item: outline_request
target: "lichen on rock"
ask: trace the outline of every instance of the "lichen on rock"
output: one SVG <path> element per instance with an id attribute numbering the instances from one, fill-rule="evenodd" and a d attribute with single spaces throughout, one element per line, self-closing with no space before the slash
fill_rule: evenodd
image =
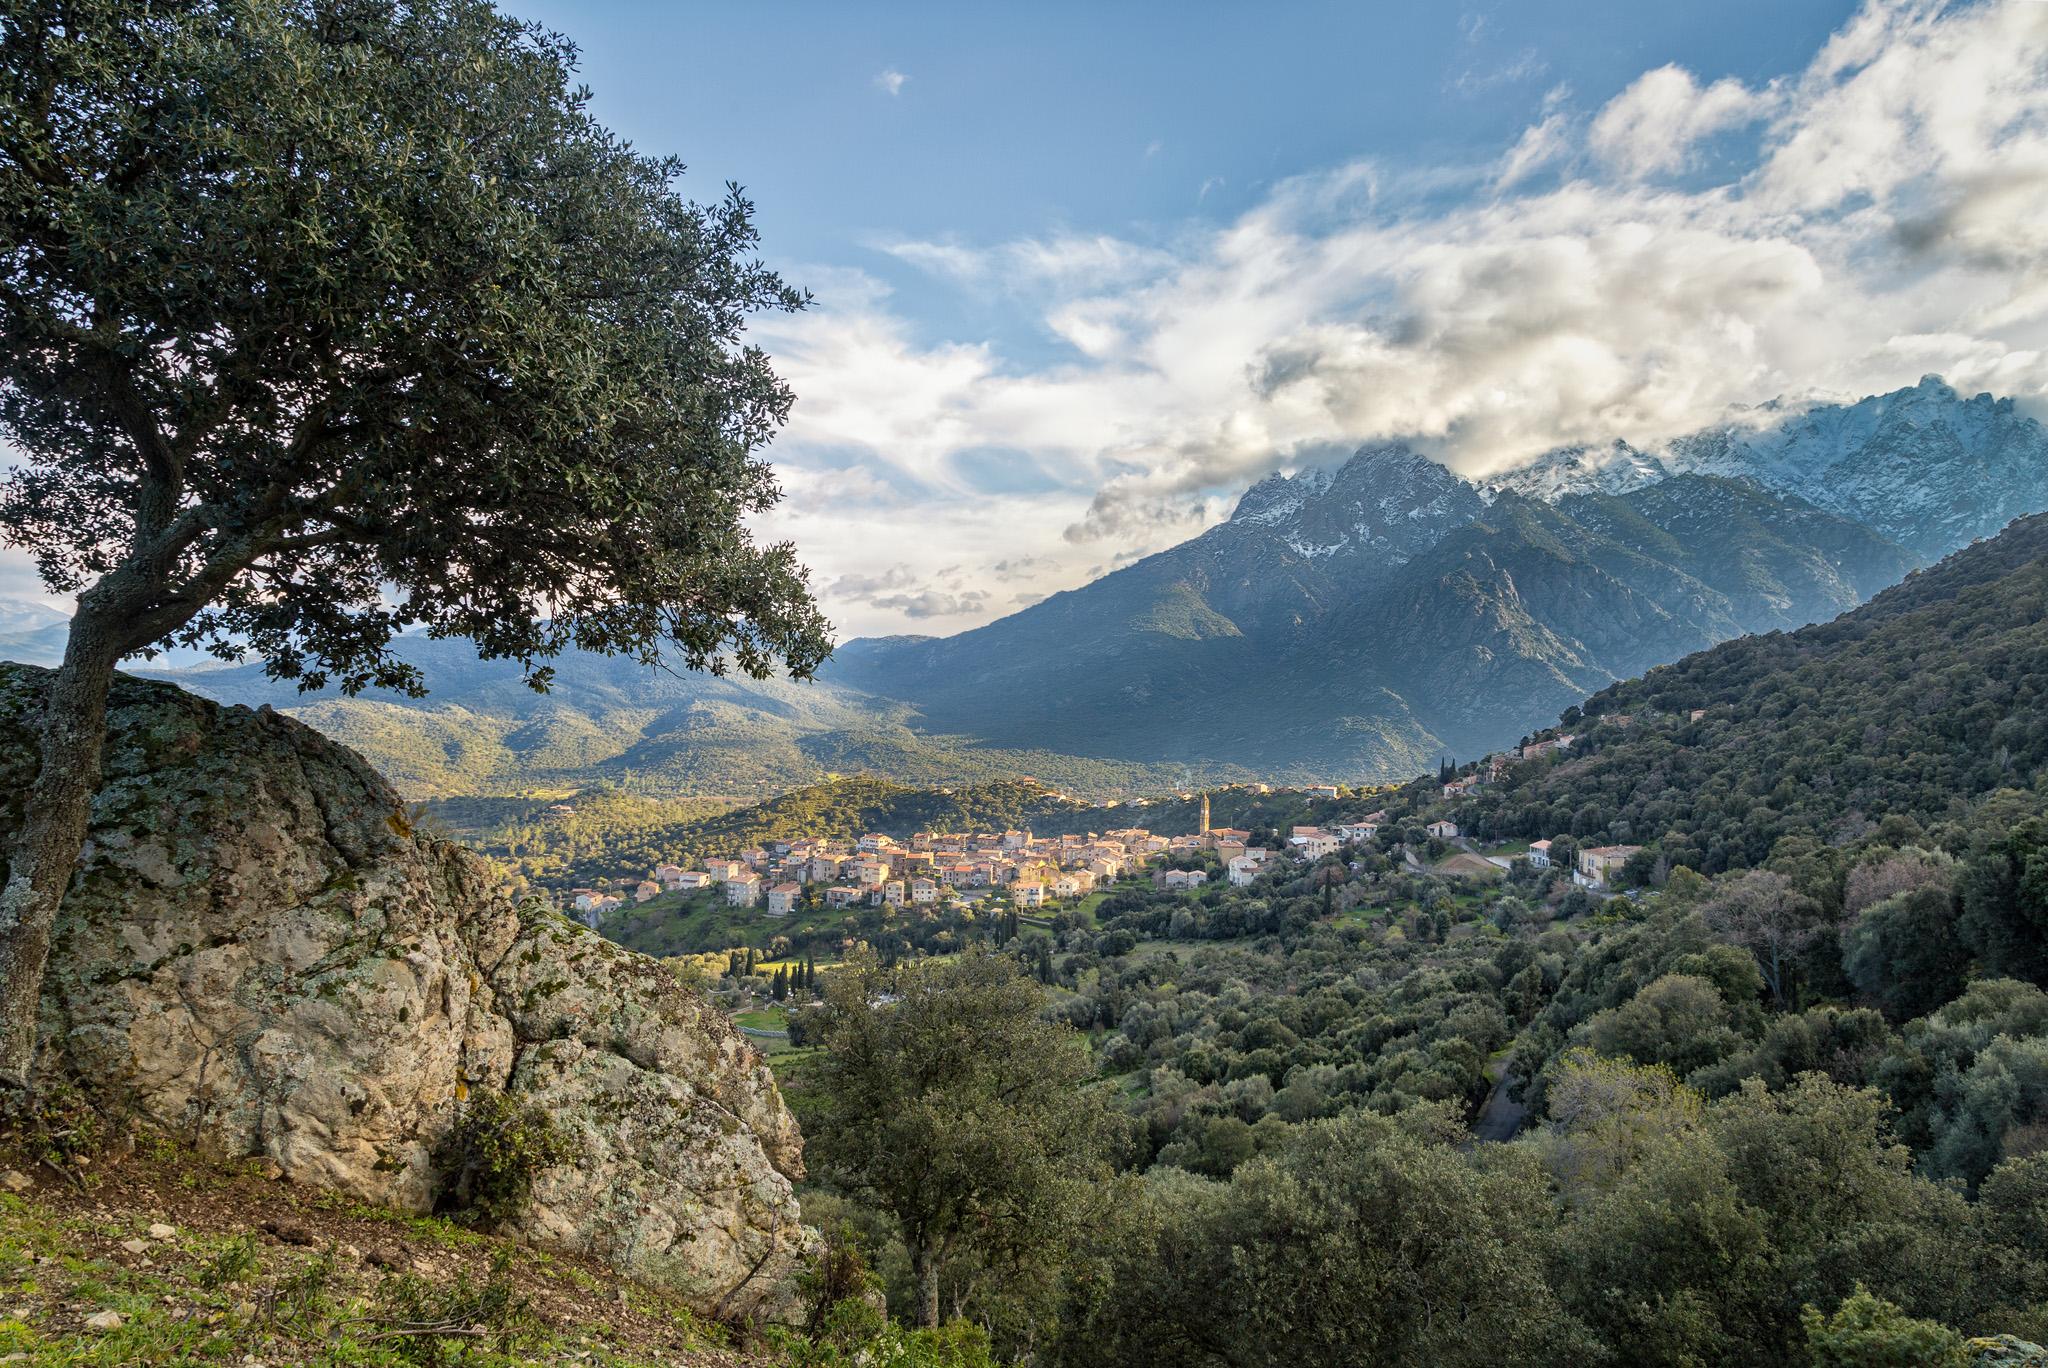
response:
<path id="1" fill-rule="evenodd" d="M 786 1305 L 792 1268 L 809 1243 L 791 1186 L 802 1174 L 800 1136 L 764 1062 L 736 1028 L 653 960 L 621 949 L 538 905 L 516 906 L 484 860 L 460 846 L 414 833 L 393 790 L 357 755 L 281 714 L 215 705 L 165 684 L 121 677 L 113 694 L 106 768 L 85 851 L 57 927 L 43 1005 L 37 1067 L 220 1156 L 264 1156 L 288 1178 L 408 1211 L 431 1211 L 443 1184 L 431 1157 L 469 1095 L 498 1090 L 544 1107 L 569 1136 L 577 1157 L 541 1174 L 513 1229 L 538 1244 L 601 1255 L 629 1276 L 679 1288 L 705 1311 L 774 1315 Z M 49 672 L 0 664 L 0 850 L 16 828 L 35 763 L 40 700 Z"/>

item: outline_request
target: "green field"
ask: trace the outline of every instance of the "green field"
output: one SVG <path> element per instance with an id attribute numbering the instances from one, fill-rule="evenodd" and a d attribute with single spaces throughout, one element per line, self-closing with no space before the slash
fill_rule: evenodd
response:
<path id="1" fill-rule="evenodd" d="M 785 917 L 770 917 L 762 909 L 727 906 L 720 890 L 707 889 L 686 893 L 665 893 L 646 903 L 621 907 L 605 919 L 599 930 L 609 938 L 629 948 L 660 957 L 721 952 L 742 947 L 766 951 L 776 936 L 830 930 L 844 925 L 850 913 L 847 909 L 802 908 Z"/>

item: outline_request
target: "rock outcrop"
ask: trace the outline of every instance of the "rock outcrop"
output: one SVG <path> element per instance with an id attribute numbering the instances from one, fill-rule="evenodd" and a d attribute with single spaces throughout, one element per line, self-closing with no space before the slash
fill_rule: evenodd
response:
<path id="1" fill-rule="evenodd" d="M 514 1230 L 538 1244 L 602 1255 L 627 1275 L 680 1288 L 707 1311 L 773 1315 L 807 1239 L 791 1189 L 801 1172 L 801 1139 L 764 1063 L 738 1030 L 653 961 L 621 949 L 536 904 L 516 905 L 472 852 L 413 831 L 394 792 L 355 754 L 278 713 L 221 707 L 165 685 L 124 678 L 115 685 L 106 768 L 86 850 L 57 927 L 43 1007 L 37 1066 L 216 1154 L 267 1158 L 289 1179 L 410 1211 L 430 1211 L 442 1186 L 431 1156 L 470 1096 L 498 1090 L 543 1106 L 570 1135 L 575 1158 L 542 1174 Z M 0 851 L 16 828 L 33 767 L 44 670 L 0 664 Z"/>

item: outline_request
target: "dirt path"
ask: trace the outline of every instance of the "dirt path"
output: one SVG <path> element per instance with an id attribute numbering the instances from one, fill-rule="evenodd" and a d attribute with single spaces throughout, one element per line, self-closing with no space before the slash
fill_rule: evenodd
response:
<path id="1" fill-rule="evenodd" d="M 1505 1142 L 1519 1133 L 1528 1110 L 1524 1104 L 1510 1099 L 1510 1088 L 1515 1080 L 1508 1071 L 1506 1058 L 1493 1060 L 1488 1066 L 1487 1075 L 1494 1080 L 1493 1087 L 1471 1129 L 1475 1142 L 1494 1143 Z"/>

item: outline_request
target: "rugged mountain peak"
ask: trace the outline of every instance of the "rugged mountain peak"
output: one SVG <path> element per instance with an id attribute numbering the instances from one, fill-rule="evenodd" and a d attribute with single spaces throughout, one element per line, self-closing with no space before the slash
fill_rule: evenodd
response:
<path id="1" fill-rule="evenodd" d="M 1622 494 L 1684 473 L 1744 480 L 1862 522 L 1929 560 L 1998 530 L 2016 516 L 2048 507 L 2048 432 L 2007 399 L 1981 393 L 1966 398 L 1940 376 L 1929 373 L 1912 386 L 1851 401 L 1776 399 L 1732 415 L 1730 419 L 1645 452 L 1618 441 L 1599 448 L 1572 447 L 1545 453 L 1495 478 L 1488 492 L 1511 491 L 1551 501 L 1588 493 Z"/>
<path id="2" fill-rule="evenodd" d="M 1275 471 L 1248 488 L 1237 504 L 1229 521 L 1244 523 L 1271 523 L 1283 520 L 1297 510 L 1310 495 L 1304 487 L 1297 485 L 1295 478 Z"/>
<path id="3" fill-rule="evenodd" d="M 2014 517 L 2048 507 L 2048 431 L 2006 399 L 1983 393 L 1965 397 L 1937 375 L 1927 375 L 1913 386 L 1843 404 L 1819 404 L 1790 412 L 1762 426 L 1721 425 L 1673 442 L 1663 460 L 1669 469 L 1745 477 L 1863 522 L 1931 560 L 2000 529 Z"/>
<path id="4" fill-rule="evenodd" d="M 1621 493 L 1663 477 L 1664 471 L 1655 457 L 1618 438 L 1604 444 L 1583 444 L 1556 448 L 1497 476 L 1486 485 L 1489 496 L 1511 493 L 1549 501 L 1579 493 Z"/>
<path id="5" fill-rule="evenodd" d="M 1365 445 L 1334 471 L 1313 467 L 1290 478 L 1275 474 L 1253 486 L 1239 503 L 1230 523 L 1270 531 L 1297 555 L 1313 560 L 1359 557 L 1385 564 L 1399 564 L 1475 514 L 1484 504 L 1476 487 L 1403 442 Z"/>

